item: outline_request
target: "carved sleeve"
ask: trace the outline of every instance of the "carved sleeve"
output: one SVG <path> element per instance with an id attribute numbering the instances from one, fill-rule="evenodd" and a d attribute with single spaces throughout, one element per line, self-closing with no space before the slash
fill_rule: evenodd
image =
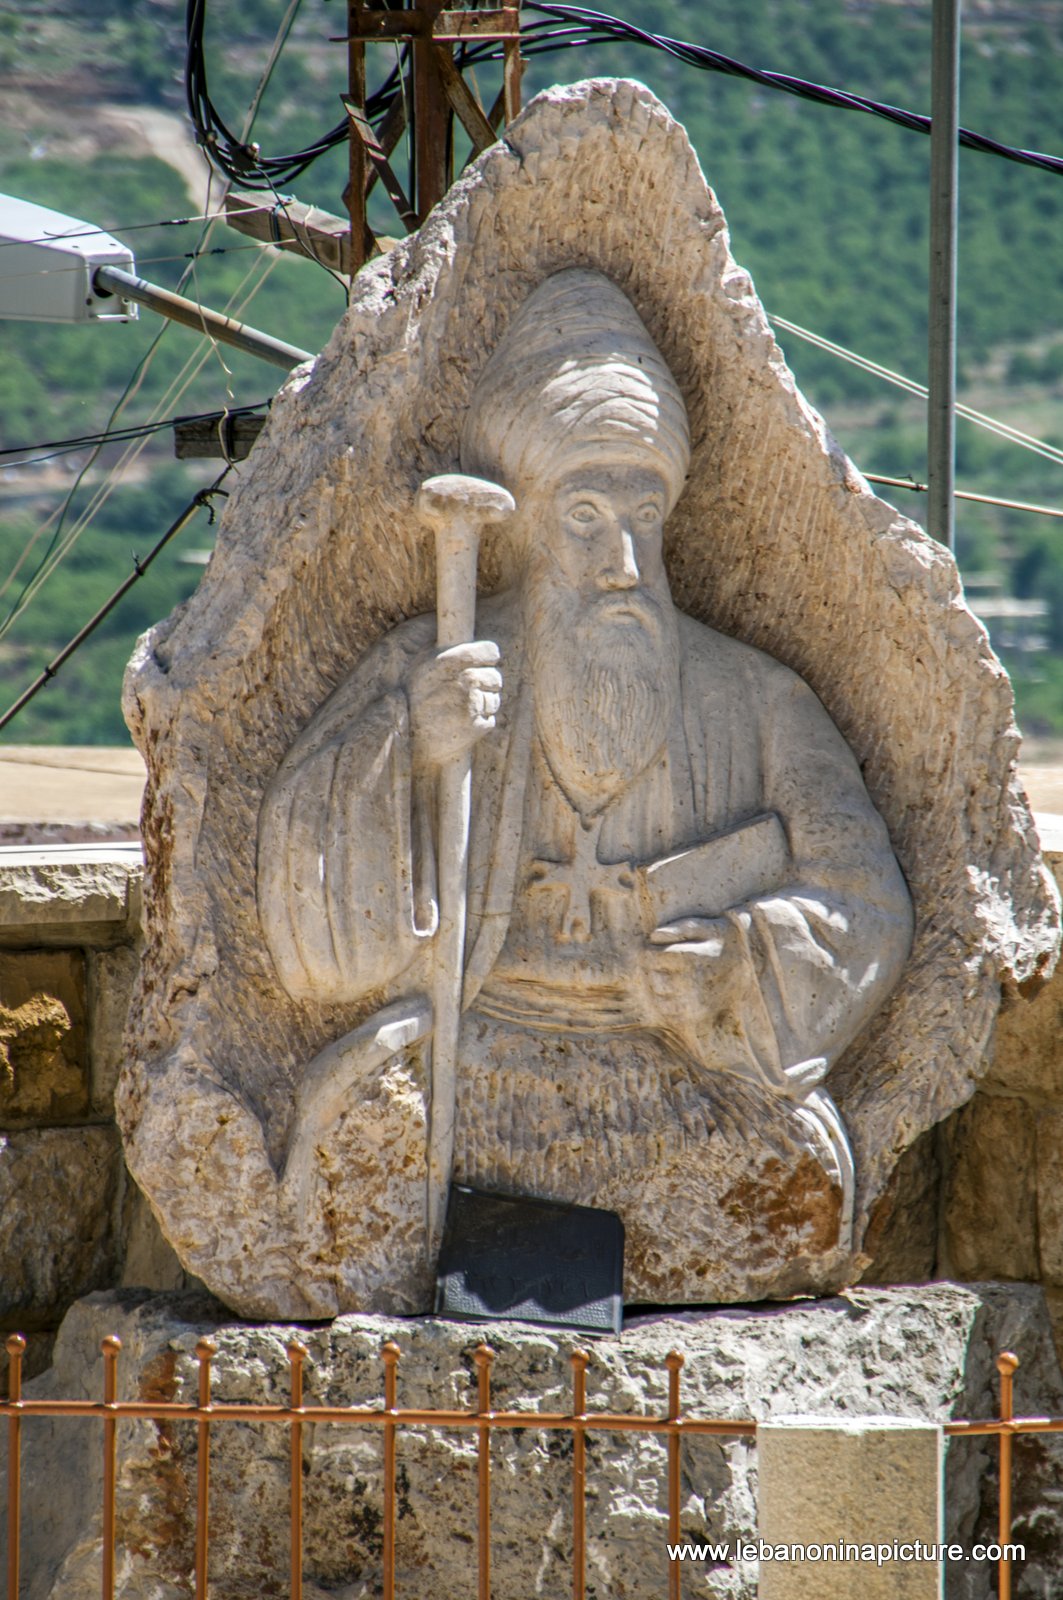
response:
<path id="1" fill-rule="evenodd" d="M 329 699 L 293 747 L 268 788 L 260 816 L 258 847 L 258 906 L 263 933 L 282 984 L 292 997 L 324 1003 L 356 1002 L 370 991 L 387 988 L 409 967 L 424 945 L 415 928 L 412 836 L 414 807 L 408 710 L 398 651 L 391 649 L 385 672 L 366 663 Z"/>

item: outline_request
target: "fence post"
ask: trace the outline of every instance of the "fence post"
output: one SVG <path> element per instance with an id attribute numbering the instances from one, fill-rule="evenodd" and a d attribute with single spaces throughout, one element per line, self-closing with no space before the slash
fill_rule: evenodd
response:
<path id="1" fill-rule="evenodd" d="M 197 1480 L 195 1558 L 195 1600 L 207 1600 L 209 1553 L 209 1474 L 210 1422 L 208 1417 L 201 1416 L 197 1424 Z M 216 1352 L 216 1342 L 210 1337 L 201 1337 L 196 1344 L 195 1353 L 198 1364 L 198 1409 L 209 1411 L 211 1401 L 211 1361 Z"/>
<path id="2" fill-rule="evenodd" d="M 115 1415 L 106 1415 L 103 1427 L 104 1449 L 102 1589 L 103 1600 L 113 1600 L 115 1581 L 117 1443 Z M 113 1335 L 104 1338 L 101 1347 L 104 1360 L 104 1400 L 106 1405 L 114 1406 L 117 1400 L 117 1362 L 122 1347 L 120 1339 Z"/>
<path id="3" fill-rule="evenodd" d="M 8 1543 L 7 1580 L 9 1600 L 18 1600 L 20 1577 L 21 1486 L 21 1417 L 14 1412 L 8 1419 Z M 22 1393 L 22 1361 L 26 1346 L 26 1339 L 18 1333 L 7 1336 L 6 1346 L 9 1362 L 8 1399 L 14 1403 L 20 1402 Z"/>
<path id="4" fill-rule="evenodd" d="M 495 1353 L 482 1342 L 473 1352 L 477 1368 L 477 1413 L 483 1420 L 478 1427 L 478 1600 L 491 1600 L 490 1573 L 490 1425 L 487 1419 L 491 1413 L 490 1372 Z"/>
<path id="5" fill-rule="evenodd" d="M 803 1417 L 780 1418 L 757 1425 L 760 1600 L 805 1600 L 813 1592 L 819 1600 L 939 1600 L 942 1593 L 943 1487 L 944 1430 L 938 1424 L 893 1417 Z M 803 1547 L 803 1559 L 792 1551 L 794 1545 Z M 868 1560 L 867 1546 L 875 1547 L 875 1556 Z M 934 1547 L 933 1559 L 926 1559 L 927 1547 Z"/>
<path id="6" fill-rule="evenodd" d="M 300 1417 L 294 1416 L 290 1428 L 290 1600 L 302 1600 L 303 1516 L 302 1473 L 303 1469 L 303 1425 Z M 293 1339 L 286 1345 L 289 1360 L 290 1404 L 292 1412 L 300 1412 L 304 1404 L 303 1385 L 303 1365 L 309 1352 L 307 1346 L 297 1339 Z"/>

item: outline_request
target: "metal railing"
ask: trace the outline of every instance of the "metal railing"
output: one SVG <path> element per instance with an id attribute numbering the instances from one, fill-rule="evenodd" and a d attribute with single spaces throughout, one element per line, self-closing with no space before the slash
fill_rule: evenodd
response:
<path id="1" fill-rule="evenodd" d="M 210 1444 L 212 1427 L 228 1421 L 275 1421 L 290 1429 L 290 1600 L 303 1600 L 303 1427 L 309 1423 L 356 1425 L 383 1430 L 383 1593 L 386 1600 L 396 1600 L 397 1431 L 402 1428 L 474 1429 L 477 1436 L 478 1513 L 477 1530 L 478 1600 L 491 1600 L 491 1431 L 498 1429 L 561 1431 L 572 1434 L 572 1600 L 584 1600 L 586 1588 L 586 1436 L 590 1431 L 643 1433 L 667 1439 L 667 1511 L 669 1544 L 680 1542 L 680 1480 L 682 1440 L 697 1435 L 755 1438 L 758 1424 L 752 1419 L 723 1420 L 682 1414 L 679 1378 L 686 1358 L 674 1349 L 665 1358 L 668 1397 L 667 1414 L 646 1416 L 587 1410 L 587 1372 L 591 1355 L 581 1349 L 572 1352 L 572 1410 L 554 1413 L 493 1410 L 491 1392 L 492 1349 L 482 1343 L 476 1347 L 477 1395 L 476 1409 L 404 1408 L 398 1405 L 399 1348 L 393 1341 L 383 1344 L 384 1406 L 305 1405 L 303 1375 L 308 1348 L 296 1339 L 287 1344 L 290 1403 L 215 1402 L 211 1398 L 213 1339 L 202 1337 L 194 1348 L 198 1367 L 197 1401 L 117 1400 L 121 1341 L 113 1336 L 103 1339 L 103 1397 L 99 1400 L 31 1399 L 23 1396 L 22 1365 L 27 1340 L 14 1333 L 7 1338 L 9 1398 L 0 1402 L 0 1414 L 8 1418 L 7 1598 L 18 1600 L 20 1583 L 21 1479 L 21 1428 L 25 1417 L 97 1417 L 103 1422 L 103 1500 L 101 1594 L 104 1600 L 114 1600 L 117 1532 L 117 1424 L 123 1419 L 194 1422 L 197 1427 L 194 1586 L 195 1600 L 208 1600 L 208 1562 L 210 1546 Z M 996 1358 L 1001 1387 L 997 1419 L 946 1421 L 943 1432 L 951 1436 L 995 1435 L 1000 1443 L 998 1600 L 1011 1600 L 1012 1446 L 1016 1434 L 1063 1432 L 1063 1418 L 1015 1417 L 1013 1384 L 1019 1358 L 1007 1351 Z M 668 1600 L 681 1600 L 681 1561 L 668 1562 Z"/>

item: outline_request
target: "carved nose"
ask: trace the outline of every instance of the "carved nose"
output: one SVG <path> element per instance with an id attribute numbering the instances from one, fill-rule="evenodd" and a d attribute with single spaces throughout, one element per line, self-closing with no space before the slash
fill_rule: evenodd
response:
<path id="1" fill-rule="evenodd" d="M 610 559 L 603 573 L 603 585 L 610 589 L 623 590 L 637 586 L 641 580 L 637 562 L 633 537 L 630 529 L 623 523 L 617 527 L 610 554 Z"/>

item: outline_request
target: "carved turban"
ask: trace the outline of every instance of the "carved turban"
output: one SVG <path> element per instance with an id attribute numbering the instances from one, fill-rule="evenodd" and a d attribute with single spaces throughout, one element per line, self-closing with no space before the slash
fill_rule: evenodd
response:
<path id="1" fill-rule="evenodd" d="M 667 365 L 630 300 L 615 284 L 598 272 L 572 268 L 548 278 L 531 293 L 494 350 L 474 390 L 462 434 L 461 463 L 465 472 L 500 481 L 518 495 L 522 482 L 534 482 L 594 461 L 603 450 L 618 449 L 635 464 L 646 462 L 661 471 L 676 502 L 684 484 L 691 450 L 685 402 Z"/>

